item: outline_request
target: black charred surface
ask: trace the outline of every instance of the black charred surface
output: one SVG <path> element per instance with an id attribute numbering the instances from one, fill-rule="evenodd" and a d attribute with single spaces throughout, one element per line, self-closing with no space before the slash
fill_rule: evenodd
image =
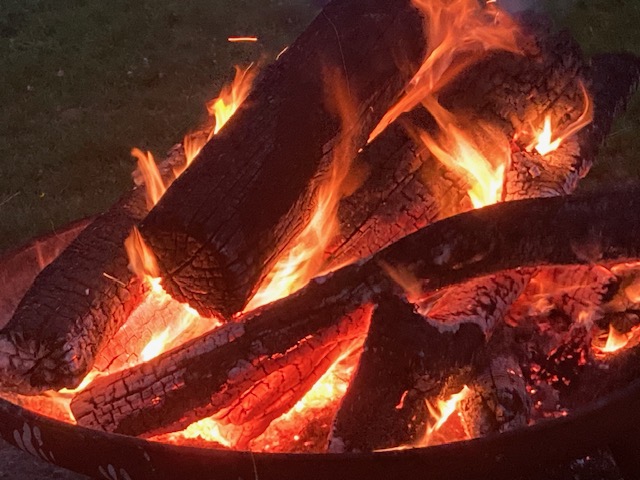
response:
<path id="1" fill-rule="evenodd" d="M 230 315 L 240 310 L 278 255 L 305 225 L 320 173 L 326 169 L 334 147 L 348 135 L 353 141 L 353 154 L 364 144 L 370 131 L 398 97 L 422 59 L 425 45 L 421 17 L 408 0 L 349 0 L 332 2 L 278 60 L 266 70 L 245 102 L 215 139 L 206 145 L 194 163 L 173 185 L 143 223 L 141 230 L 159 258 L 166 289 L 177 299 L 187 301 L 201 312 Z M 344 79 L 356 116 L 349 132 L 341 132 L 341 122 L 331 104 L 331 87 L 325 72 L 335 70 Z"/>

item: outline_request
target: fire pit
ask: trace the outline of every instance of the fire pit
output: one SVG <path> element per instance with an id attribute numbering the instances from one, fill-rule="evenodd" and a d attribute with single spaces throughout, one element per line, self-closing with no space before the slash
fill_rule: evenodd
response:
<path id="1" fill-rule="evenodd" d="M 0 400 L 0 437 L 39 458 L 90 476 L 113 478 L 209 478 L 213 470 L 219 478 L 260 478 L 264 479 L 311 478 L 405 478 L 420 471 L 425 477 L 446 479 L 457 478 L 474 479 L 501 478 L 510 479 L 525 472 L 531 477 L 549 470 L 551 465 L 591 454 L 603 448 L 611 448 L 620 467 L 628 478 L 634 478 L 640 471 L 635 448 L 640 447 L 637 432 L 640 426 L 640 384 L 638 380 L 566 417 L 540 422 L 532 427 L 483 438 L 424 448 L 360 454 L 269 454 L 175 446 L 92 430 L 47 418 L 4 400 Z M 0 272 L 19 272 L 26 278 L 35 276 L 43 266 L 38 263 L 38 252 L 59 246 L 61 238 L 74 236 L 82 226 L 75 225 L 58 236 L 46 238 L 4 257 L 0 266 Z M 635 207 L 640 199 L 640 192 L 635 190 L 622 196 L 636 193 Z M 4 289 L 0 298 L 5 302 L 9 300 Z M 612 218 L 612 225 L 621 219 Z M 615 204 L 611 209 L 620 212 Z"/>
<path id="2" fill-rule="evenodd" d="M 210 105 L 216 126 L 187 137 L 158 168 L 151 154 L 132 150 L 139 161 L 138 186 L 98 218 L 69 227 L 67 234 L 40 241 L 6 258 L 2 269 L 21 273 L 2 295 L 6 323 L 0 331 L 0 391 L 11 403 L 0 403 L 4 438 L 36 456 L 89 474 L 112 478 L 204 476 L 214 467 L 222 476 L 236 477 L 322 477 L 405 476 L 421 470 L 436 478 L 512 478 L 520 468 L 532 474 L 556 462 L 560 469 L 608 462 L 607 476 L 618 468 L 636 474 L 635 458 L 621 439 L 635 431 L 640 347 L 640 189 L 569 196 L 591 166 L 613 120 L 640 78 L 640 61 L 631 55 L 605 55 L 586 61 L 574 41 L 535 15 L 512 20 L 492 2 L 482 5 L 474 0 L 337 0 L 329 4 L 301 37 L 258 75 L 256 67 L 238 69 L 233 85 Z M 79 463 L 72 455 L 82 444 L 86 454 Z"/>

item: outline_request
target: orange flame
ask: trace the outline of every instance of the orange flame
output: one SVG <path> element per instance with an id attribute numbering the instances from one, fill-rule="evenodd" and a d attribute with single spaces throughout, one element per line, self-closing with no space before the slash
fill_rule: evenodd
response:
<path id="1" fill-rule="evenodd" d="M 353 140 L 348 133 L 355 117 L 355 112 L 345 80 L 334 72 L 325 72 L 332 95 L 342 123 L 343 136 L 334 148 L 330 169 L 326 178 L 317 190 L 315 206 L 309 221 L 304 229 L 292 243 L 293 247 L 282 254 L 244 310 L 248 311 L 288 295 L 300 289 L 321 272 L 326 248 L 335 235 L 339 227 L 337 215 L 337 210 L 348 175 L 353 154 Z"/>
<path id="2" fill-rule="evenodd" d="M 501 50 L 519 53 L 520 49 L 517 44 L 520 33 L 515 23 L 493 2 L 488 2 L 483 6 L 476 0 L 412 0 L 414 6 L 422 12 L 425 18 L 425 29 L 428 49 L 425 60 L 407 87 L 403 97 L 388 111 L 369 137 L 369 143 L 375 138 L 403 113 L 412 110 L 428 95 L 435 93 L 470 65 L 480 60 L 485 53 L 492 50 Z"/>
<path id="3" fill-rule="evenodd" d="M 166 187 L 151 152 L 143 153 L 139 148 L 133 148 L 131 151 L 131 155 L 137 159 L 138 168 L 143 177 L 146 191 L 147 208 L 150 209 L 158 202 L 166 190 Z"/>
<path id="4" fill-rule="evenodd" d="M 511 156 L 509 143 L 507 138 L 497 132 L 492 131 L 488 126 L 479 122 L 474 125 L 476 132 L 483 131 L 491 141 L 486 143 L 492 151 L 485 155 L 471 136 L 461 129 L 455 116 L 443 108 L 434 97 L 428 96 L 422 102 L 434 117 L 440 128 L 440 137 L 436 140 L 426 132 L 422 131 L 418 134 L 425 145 L 437 159 L 450 169 L 464 177 L 470 186 L 468 192 L 470 198 L 475 208 L 479 208 L 499 202 L 501 199 L 506 168 L 509 164 Z"/>
<path id="5" fill-rule="evenodd" d="M 472 390 L 466 385 L 459 392 L 452 395 L 446 400 L 438 400 L 436 405 L 434 406 L 427 402 L 427 406 L 431 415 L 436 421 L 433 425 L 428 428 L 424 439 L 422 443 L 423 446 L 429 445 L 433 436 L 447 421 L 457 410 L 461 401 L 468 397 Z"/>
<path id="6" fill-rule="evenodd" d="M 129 260 L 129 269 L 139 277 L 144 278 L 148 276 L 155 277 L 159 277 L 159 269 L 155 255 L 151 249 L 145 243 L 138 229 L 134 226 L 130 234 L 125 241 L 125 247 Z"/>
<path id="7" fill-rule="evenodd" d="M 584 98 L 584 106 L 583 111 L 579 117 L 554 135 L 551 115 L 546 115 L 542 129 L 535 137 L 535 138 L 527 148 L 530 153 L 534 149 L 541 155 L 545 155 L 558 149 L 561 144 L 568 138 L 575 134 L 593 121 L 593 106 L 585 86 L 581 81 L 580 85 Z"/>
<path id="8" fill-rule="evenodd" d="M 610 323 L 609 327 L 609 331 L 605 345 L 601 348 L 599 350 L 604 353 L 613 353 L 625 347 L 629 341 L 632 335 L 630 334 L 624 334 L 618 331 Z"/>

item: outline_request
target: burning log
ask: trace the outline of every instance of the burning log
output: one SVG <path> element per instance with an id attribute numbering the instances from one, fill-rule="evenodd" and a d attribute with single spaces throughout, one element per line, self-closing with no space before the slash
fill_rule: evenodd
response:
<path id="1" fill-rule="evenodd" d="M 278 351 L 285 352 L 319 330 L 335 328 L 355 309 L 372 301 L 376 293 L 399 291 L 379 262 L 407 271 L 420 280 L 426 293 L 476 277 L 514 268 L 551 264 L 562 265 L 613 261 L 620 262 L 640 258 L 640 246 L 636 240 L 640 231 L 640 221 L 635 213 L 640 205 L 640 190 L 628 189 L 583 197 L 575 196 L 516 201 L 479 209 L 438 222 L 396 243 L 362 263 L 349 266 L 315 281 L 299 292 L 247 315 L 244 324 L 232 323 L 213 333 L 192 341 L 147 363 L 113 376 L 99 379 L 75 399 L 72 406 L 80 423 L 118 432 L 141 435 L 177 429 L 226 407 L 255 382 L 266 376 L 267 372 L 259 369 L 261 358 L 268 363 Z M 526 227 L 519 219 L 526 217 Z"/>
<path id="2" fill-rule="evenodd" d="M 107 211 L 94 219 L 88 227 L 84 228 L 63 252 L 39 274 L 20 302 L 13 316 L 0 332 L 0 389 L 32 394 L 51 389 L 72 388 L 78 386 L 90 370 L 98 353 L 123 324 L 143 298 L 146 290 L 145 284 L 128 269 L 129 261 L 124 244 L 132 229 L 148 212 L 144 188 L 140 185 L 126 194 Z M 173 174 L 171 168 L 185 158 L 175 152 L 163 163 L 162 172 L 166 178 Z"/>
<path id="3" fill-rule="evenodd" d="M 143 299 L 144 285 L 127 267 L 128 260 L 124 250 L 124 241 L 137 221 L 141 220 L 146 212 L 143 193 L 135 190 L 108 211 L 94 220 L 55 261 L 41 272 L 23 298 L 10 321 L 0 332 L 0 377 L 3 390 L 15 389 L 23 393 L 34 393 L 52 388 L 76 387 L 91 368 L 95 356 L 106 340 L 122 325 L 138 302 Z"/>
<path id="4" fill-rule="evenodd" d="M 193 165 L 176 181 L 142 224 L 141 231 L 158 257 L 165 288 L 175 298 L 188 302 L 203 314 L 220 313 L 227 316 L 240 311 L 277 255 L 304 227 L 319 179 L 341 144 L 349 143 L 345 157 L 352 158 L 371 130 L 398 96 L 422 58 L 424 44 L 421 17 L 408 0 L 347 0 L 330 3 L 309 27 L 279 59 L 265 71 L 247 100 L 220 134 L 206 145 Z M 341 71 L 354 115 L 349 123 L 350 128 L 342 128 L 331 99 L 327 99 L 327 71 Z"/>
<path id="5" fill-rule="evenodd" d="M 261 309 L 242 318 L 242 323 L 232 323 L 144 364 L 114 375 L 96 380 L 72 401 L 72 409 L 79 423 L 122 433 L 151 435 L 182 429 L 195 421 L 231 407 L 228 422 L 243 423 L 242 415 L 254 415 L 262 422 L 271 415 L 277 415 L 269 409 L 265 412 L 259 408 L 243 410 L 240 405 L 234 410 L 234 404 L 246 393 L 251 394 L 253 388 L 264 388 L 271 381 L 282 386 L 278 393 L 286 401 L 276 406 L 284 413 L 307 391 L 312 377 L 319 378 L 331 364 L 326 365 L 325 358 L 337 358 L 355 339 L 363 337 L 368 325 L 368 316 L 358 310 L 372 292 L 366 282 L 352 290 L 346 277 L 341 280 L 314 285 L 305 296 L 296 295 L 276 303 L 281 308 Z M 343 272 L 352 276 L 360 270 Z M 290 392 L 298 392 L 298 397 L 290 396 Z M 253 387 L 263 380 L 264 384 Z M 258 408 L 261 399 L 257 396 Z"/>
<path id="6" fill-rule="evenodd" d="M 329 451 L 336 452 L 370 451 L 414 443 L 425 434 L 428 413 L 424 399 L 413 391 L 415 383 L 424 370 L 423 359 L 425 353 L 441 362 L 450 360 L 445 356 L 436 355 L 445 353 L 441 348 L 434 351 L 430 348 L 434 340 L 440 340 L 437 330 L 429 325 L 422 317 L 413 312 L 413 306 L 393 297 L 380 299 L 372 318 L 371 324 L 360 362 L 334 421 L 329 443 Z M 475 337 L 478 342 L 483 342 L 483 335 L 475 328 Z M 473 341 L 469 346 L 475 346 Z"/>

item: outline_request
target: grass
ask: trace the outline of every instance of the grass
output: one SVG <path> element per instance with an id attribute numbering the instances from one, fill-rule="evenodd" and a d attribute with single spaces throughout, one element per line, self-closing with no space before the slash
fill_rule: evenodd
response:
<path id="1" fill-rule="evenodd" d="M 264 55 L 274 55 L 303 29 L 316 12 L 310 0 L 111 0 L 105 3 L 94 0 L 4 0 L 0 1 L 0 237 L 0 251 L 80 217 L 104 210 L 131 185 L 130 174 L 135 165 L 128 152 L 134 145 L 161 154 L 203 119 L 205 101 L 216 94 L 222 83 L 232 78 L 232 64 L 245 64 Z M 640 54 L 640 2 L 636 0 L 565 0 L 562 4 L 549 0 L 546 6 L 560 25 L 570 29 L 588 52 L 627 50 Z M 640 98 L 635 98 L 626 116 L 619 120 L 592 177 L 599 182 L 620 178 L 640 178 L 640 165 L 635 163 L 634 151 L 640 128 Z M 261 40 L 256 44 L 232 44 L 225 41 L 229 35 L 256 34 Z"/>

